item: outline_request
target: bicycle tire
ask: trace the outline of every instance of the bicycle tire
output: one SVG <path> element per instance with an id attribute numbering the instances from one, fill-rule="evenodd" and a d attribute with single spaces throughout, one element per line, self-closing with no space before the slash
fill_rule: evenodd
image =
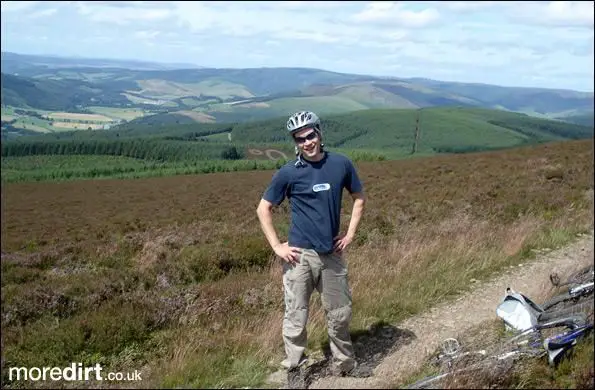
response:
<path id="1" fill-rule="evenodd" d="M 439 373 L 425 377 L 405 387 L 405 389 L 419 389 L 436 388 L 442 380 L 450 376 L 491 367 L 492 369 L 497 366 L 522 358 L 529 357 L 540 357 L 546 354 L 545 350 L 541 347 L 541 340 L 539 330 L 531 329 L 510 337 L 502 341 L 496 351 L 487 355 L 476 351 L 464 352 L 460 355 L 449 357 L 447 364 L 441 367 L 448 367 L 448 371 Z M 464 361 L 471 356 L 479 357 L 479 360 L 472 362 Z M 462 363 L 463 367 L 457 368 Z"/>
<path id="2" fill-rule="evenodd" d="M 509 369 L 515 360 L 528 357 L 539 357 L 543 356 L 547 353 L 543 350 L 538 353 L 536 349 L 532 348 L 530 349 L 532 350 L 511 352 L 511 355 L 499 357 L 494 355 L 485 356 L 482 360 L 468 366 L 429 376 L 427 376 L 403 388 L 406 389 L 419 389 L 440 388 L 440 382 L 445 379 L 453 375 L 458 375 L 474 371 L 490 369 L 488 370 L 494 370 L 499 367 L 508 366 L 505 370 Z"/>
<path id="3" fill-rule="evenodd" d="M 590 299 L 586 299 L 579 302 L 574 303 L 570 305 L 557 310 L 550 310 L 542 312 L 538 318 L 538 322 L 542 322 L 551 321 L 559 318 L 582 314 L 585 315 L 585 323 L 586 321 L 586 315 L 593 312 L 593 308 L 594 302 L 592 294 Z"/>
<path id="4" fill-rule="evenodd" d="M 551 311 L 556 311 L 560 309 L 565 307 L 569 307 L 573 306 L 581 301 L 592 299 L 594 292 L 593 290 L 580 295 L 572 295 L 568 292 L 559 295 L 554 297 L 541 305 L 542 309 L 546 312 Z"/>

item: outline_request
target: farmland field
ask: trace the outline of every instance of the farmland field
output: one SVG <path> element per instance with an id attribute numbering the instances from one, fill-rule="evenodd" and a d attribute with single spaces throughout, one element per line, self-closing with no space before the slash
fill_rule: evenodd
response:
<path id="1" fill-rule="evenodd" d="M 44 133 L 50 132 L 52 130 L 52 126 L 50 126 L 50 122 L 45 120 L 34 117 L 22 116 L 19 115 L 16 120 L 12 125 L 16 128 L 21 128 L 35 131 L 39 132 Z"/>
<path id="2" fill-rule="evenodd" d="M 177 114 L 186 116 L 196 121 L 196 122 L 205 123 L 211 123 L 215 122 L 215 118 L 207 114 L 201 112 L 195 111 L 184 110 L 182 111 L 176 111 L 171 113 L 176 114 Z"/>
<path id="3" fill-rule="evenodd" d="M 132 120 L 136 118 L 141 117 L 145 115 L 144 110 L 140 109 L 132 108 L 124 108 L 106 107 L 92 106 L 87 108 L 88 110 L 107 117 L 115 119 L 120 119 L 128 121 Z"/>
<path id="4" fill-rule="evenodd" d="M 10 183 L 2 185 L 2 358 L 15 366 L 64 366 L 73 361 L 102 364 L 106 371 L 143 371 L 141 387 L 259 387 L 283 353 L 280 328 L 284 311 L 279 266 L 261 232 L 254 212 L 274 170 L 127 180 L 75 181 L 60 183 Z M 480 280 L 531 257 L 531 248 L 560 246 L 593 226 L 593 140 L 559 142 L 500 151 L 394 161 L 356 163 L 369 200 L 357 237 L 346 253 L 354 299 L 353 337 L 382 322 L 393 322 L 418 313 L 439 302 L 457 297 L 471 278 Z M 309 350 L 316 351 L 325 345 L 324 313 L 318 297 L 314 295 L 309 328 Z M 288 208 L 286 203 L 275 212 L 274 220 L 282 239 L 287 235 Z M 342 229 L 348 225 L 351 200 L 345 196 Z M 35 387 L 48 385 L 33 381 L 27 385 Z M 75 385 L 93 388 L 92 381 Z"/>
<path id="5" fill-rule="evenodd" d="M 65 129 L 72 130 L 81 129 L 85 129 L 85 130 L 90 128 L 94 130 L 101 129 L 103 129 L 104 125 L 102 124 L 91 123 L 91 124 L 87 123 L 75 122 L 66 122 L 54 121 L 52 127 L 56 129 Z"/>
<path id="6" fill-rule="evenodd" d="M 62 120 L 67 119 L 77 121 L 84 121 L 105 122 L 111 122 L 114 120 L 104 115 L 96 114 L 81 114 L 77 113 L 57 112 L 53 112 L 48 114 L 47 113 L 47 117 L 54 120 Z"/>
<path id="7" fill-rule="evenodd" d="M 244 86 L 229 82 L 213 80 L 203 81 L 196 83 L 178 83 L 170 81 L 148 79 L 150 80 L 141 80 L 137 81 L 141 89 L 140 93 L 144 96 L 152 98 L 166 98 L 166 99 L 196 95 L 200 95 L 217 96 L 223 98 L 228 98 L 234 96 L 251 97 L 253 96 Z"/>

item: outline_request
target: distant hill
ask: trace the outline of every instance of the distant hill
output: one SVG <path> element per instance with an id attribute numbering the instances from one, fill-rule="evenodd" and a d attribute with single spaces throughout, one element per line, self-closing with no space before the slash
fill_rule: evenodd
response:
<path id="1" fill-rule="evenodd" d="M 505 87 L 483 84 L 478 84 L 447 82 L 416 78 L 410 80 L 416 84 L 423 85 L 438 90 L 466 96 L 479 102 L 484 106 L 488 105 L 494 108 L 502 108 L 507 110 L 524 112 L 530 114 L 536 114 L 560 113 L 568 110 L 581 111 L 593 111 L 594 107 L 593 93 L 554 89 L 534 88 Z"/>
<path id="2" fill-rule="evenodd" d="M 338 73 L 319 69 L 299 68 L 258 68 L 236 69 L 197 68 L 177 69 L 155 69 L 171 66 L 127 61 L 72 59 L 2 53 L 2 105 L 49 110 L 62 110 L 83 109 L 93 106 L 142 108 L 146 113 L 137 123 L 181 123 L 190 119 L 195 121 L 238 122 L 259 120 L 284 116 L 301 109 L 310 109 L 325 115 L 344 113 L 366 109 L 393 108 L 411 109 L 449 106 L 487 108 L 526 113 L 533 116 L 588 123 L 589 115 L 593 115 L 594 93 L 536 88 L 522 88 L 437 81 L 417 78 L 413 79 L 392 78 Z"/>
<path id="3" fill-rule="evenodd" d="M 37 70 L 81 67 L 100 68 L 115 68 L 145 70 L 162 70 L 186 68 L 201 68 L 195 64 L 173 63 L 168 64 L 144 61 L 134 60 L 98 59 L 78 58 L 55 56 L 27 55 L 8 52 L 1 52 L 1 57 L 2 71 L 11 74 L 23 72 L 24 73 L 34 72 Z"/>
<path id="4" fill-rule="evenodd" d="M 120 94 L 119 90 L 106 87 L 100 88 L 91 83 L 78 80 L 66 79 L 55 80 L 51 79 L 39 79 L 25 78 L 1 73 L 1 104 L 19 107 L 28 107 L 46 110 L 75 110 L 79 107 L 91 104 L 100 105 L 112 105 L 117 104 L 124 105 L 128 103 L 128 99 Z"/>
<path id="5" fill-rule="evenodd" d="M 523 114 L 478 108 L 433 107 L 419 110 L 399 109 L 370 109 L 325 117 L 323 121 L 325 144 L 335 147 L 355 149 L 398 150 L 405 152 L 411 150 L 414 140 L 417 119 L 420 133 L 419 144 L 421 152 L 459 152 L 492 149 L 569 139 L 593 138 L 594 128 L 552 120 L 531 117 Z M 287 135 L 282 131 L 285 117 L 272 120 L 238 124 L 233 128 L 232 135 L 234 142 L 246 143 L 255 142 L 261 143 L 287 142 Z"/>
<path id="6" fill-rule="evenodd" d="M 556 118 L 556 119 L 571 123 L 577 124 L 590 127 L 595 127 L 595 116 L 592 110 L 591 112 L 587 112 L 583 114 L 573 114 Z"/>
<path id="7" fill-rule="evenodd" d="M 416 125 L 419 129 L 418 153 L 429 155 L 440 153 L 461 153 L 484 150 L 491 150 L 552 141 L 593 138 L 593 128 L 559 121 L 531 117 L 523 114 L 479 108 L 433 107 L 418 110 L 404 109 L 369 109 L 323 117 L 324 142 L 329 148 L 339 149 L 376 151 L 391 157 L 407 155 L 411 152 L 414 141 Z M 120 142 L 126 139 L 145 139 L 155 141 L 181 142 L 202 147 L 224 143 L 235 145 L 284 145 L 290 149 L 291 141 L 284 130 L 285 116 L 264 120 L 229 124 L 213 123 L 197 123 L 139 124 L 131 121 L 107 131 L 84 131 L 47 134 L 42 136 L 20 137 L 18 142 L 34 142 L 99 141 Z M 231 142 L 226 136 L 216 140 L 204 137 L 218 133 L 231 133 Z"/>

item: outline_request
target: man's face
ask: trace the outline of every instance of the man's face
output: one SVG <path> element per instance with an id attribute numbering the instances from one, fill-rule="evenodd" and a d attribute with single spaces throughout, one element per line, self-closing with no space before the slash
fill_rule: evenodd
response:
<path id="1" fill-rule="evenodd" d="M 294 139 L 299 149 L 306 158 L 314 158 L 320 151 L 320 139 L 317 132 L 312 128 L 307 128 L 302 130 L 301 130 L 294 134 Z"/>

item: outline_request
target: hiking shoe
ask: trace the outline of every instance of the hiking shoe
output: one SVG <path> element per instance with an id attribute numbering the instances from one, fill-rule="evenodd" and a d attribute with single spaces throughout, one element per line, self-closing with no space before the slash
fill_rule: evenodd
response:
<path id="1" fill-rule="evenodd" d="M 295 370 L 303 366 L 309 362 L 308 356 L 304 355 L 300 358 L 300 360 L 297 366 L 289 368 L 289 363 L 287 359 L 283 360 L 280 364 L 283 368 L 289 371 Z"/>

